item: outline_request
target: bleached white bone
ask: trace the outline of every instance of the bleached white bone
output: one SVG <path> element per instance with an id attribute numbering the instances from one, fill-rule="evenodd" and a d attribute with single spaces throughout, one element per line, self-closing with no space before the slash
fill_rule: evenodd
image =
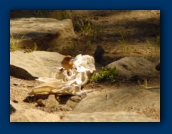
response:
<path id="1" fill-rule="evenodd" d="M 81 90 L 81 86 L 85 85 L 89 80 L 90 74 L 91 74 L 96 70 L 95 67 L 95 62 L 93 57 L 89 55 L 82 55 L 80 54 L 76 56 L 74 60 L 74 68 L 67 71 L 68 70 L 63 70 L 63 67 L 59 67 L 56 69 L 58 69 L 56 74 L 61 75 L 63 76 L 61 77 L 63 78 L 59 79 L 54 75 L 53 74 L 53 78 L 51 78 L 41 77 L 37 79 L 38 81 L 43 82 L 47 85 L 53 85 L 53 89 L 51 91 L 51 93 L 63 94 L 80 95 L 84 94 L 85 93 L 92 92 L 92 90 Z M 41 84 L 40 86 L 37 88 L 41 88 Z M 51 88 L 52 88 L 52 86 L 50 86 Z M 55 84 L 55 88 L 54 86 Z"/>

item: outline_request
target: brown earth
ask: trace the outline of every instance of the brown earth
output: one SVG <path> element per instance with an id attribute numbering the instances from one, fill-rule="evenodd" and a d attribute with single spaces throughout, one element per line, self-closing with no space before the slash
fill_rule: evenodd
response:
<path id="1" fill-rule="evenodd" d="M 25 10 L 27 11 L 11 11 L 11 19 L 15 19 L 15 17 L 47 17 L 58 18 L 63 19 L 60 17 L 67 18 L 71 18 L 73 22 L 74 26 L 74 30 L 78 37 L 74 42 L 68 43 L 73 47 L 69 49 L 64 49 L 60 54 L 69 54 L 75 56 L 80 53 L 93 55 L 97 45 L 101 45 L 105 50 L 104 58 L 101 63 L 105 65 L 113 61 L 126 56 L 139 56 L 144 57 L 152 61 L 156 61 L 159 60 L 160 54 L 160 10 L 74 10 L 66 11 L 66 16 L 61 10 L 62 14 L 56 11 L 41 11 L 35 10 L 31 11 Z M 53 51 L 58 51 L 57 49 Z"/>
<path id="2" fill-rule="evenodd" d="M 145 117 L 148 117 L 150 121 L 160 121 L 160 91 L 159 84 L 160 82 L 158 77 L 156 78 L 149 79 L 148 83 L 151 88 L 147 89 L 143 86 L 137 82 L 130 81 L 126 82 L 117 82 L 111 85 L 109 82 L 101 83 L 97 83 L 91 84 L 91 83 L 84 87 L 84 89 L 94 89 L 94 92 L 88 94 L 84 96 L 65 96 L 59 97 L 58 102 L 53 95 L 45 97 L 40 96 L 30 97 L 28 96 L 28 92 L 30 92 L 32 87 L 36 86 L 36 85 L 40 84 L 39 82 L 19 79 L 18 78 L 10 77 L 11 82 L 10 85 L 10 100 L 17 104 L 18 104 L 26 109 L 32 109 L 44 111 L 48 114 L 53 114 L 59 117 L 61 119 L 55 121 L 70 121 L 74 122 L 83 121 L 91 121 L 90 119 L 86 119 L 90 116 L 94 116 L 91 114 L 94 113 L 100 118 L 94 117 L 96 121 L 102 121 L 103 119 L 98 116 L 95 112 L 101 113 L 105 116 L 104 120 L 109 121 L 113 121 L 105 114 L 120 112 L 118 113 L 124 112 L 128 113 L 133 112 Z M 131 122 L 135 120 L 128 120 L 124 118 L 122 121 L 124 122 L 127 121 Z M 139 120 L 139 116 L 137 121 L 146 121 L 144 120 Z M 41 104 L 37 102 L 41 99 Z M 50 123 L 53 119 L 49 119 Z M 14 117 L 16 117 L 15 113 Z M 86 114 L 85 116 L 82 114 Z M 16 120 L 11 120 L 14 121 Z M 13 113 L 12 116 L 13 117 Z M 81 117 L 80 116 L 81 113 Z"/>
<path id="3" fill-rule="evenodd" d="M 73 43 L 75 44 L 73 49 L 74 51 L 68 50 L 64 50 L 64 54 L 69 54 L 74 56 L 79 53 L 93 55 L 97 45 L 101 45 L 105 50 L 105 54 L 103 55 L 103 59 L 98 63 L 102 65 L 106 65 L 111 62 L 119 59 L 123 57 L 129 56 L 144 57 L 155 63 L 160 59 L 160 10 L 139 10 L 120 10 L 116 11 L 110 10 L 105 11 L 101 10 L 88 10 L 82 11 L 76 10 L 74 11 L 69 11 L 69 18 L 72 18 L 74 24 L 75 32 L 79 38 Z M 91 96 L 94 96 L 94 94 L 105 93 L 112 91 L 121 91 L 122 94 L 129 93 L 128 96 L 122 96 L 118 98 L 117 103 L 117 109 L 127 112 L 135 112 L 141 115 L 160 121 L 160 77 L 159 75 L 156 77 L 148 79 L 148 85 L 151 89 L 145 89 L 143 85 L 144 85 L 144 81 L 132 81 L 118 82 L 112 84 L 108 82 L 100 83 L 91 83 L 85 86 L 84 89 L 88 89 L 92 88 L 96 91 L 85 96 L 81 96 L 78 98 L 71 99 L 71 96 L 67 96 L 60 98 L 67 101 L 67 103 L 53 102 L 45 100 L 46 105 L 48 106 L 44 107 L 36 106 L 38 102 L 34 101 L 23 101 L 27 98 L 27 94 L 32 88 L 40 83 L 36 81 L 32 80 L 25 80 L 17 78 L 10 76 L 10 99 L 14 102 L 25 106 L 28 108 L 33 108 L 37 110 L 40 110 L 57 115 L 59 115 L 61 119 L 71 113 L 76 113 L 75 108 L 84 102 L 85 99 Z M 95 36 L 93 35 L 90 36 L 88 31 L 88 35 L 79 30 L 79 22 L 81 20 L 86 24 L 93 24 L 96 28 L 94 30 L 98 32 Z M 32 11 L 12 11 L 11 14 L 11 18 L 20 17 L 32 17 L 38 15 L 36 11 L 34 15 Z M 108 112 L 108 108 L 106 109 L 98 112 Z M 53 103 L 59 103 L 55 106 L 49 105 Z M 133 96 L 140 94 L 137 98 Z M 135 89 L 139 92 L 131 91 Z M 81 106 L 80 112 L 83 113 Z M 131 90 L 130 93 L 126 89 Z M 128 99 L 128 103 L 124 102 Z M 105 98 L 108 99 L 108 94 Z M 86 110 L 85 112 L 89 112 L 89 108 L 88 111 Z M 126 103 L 128 105 L 123 105 Z M 50 12 L 53 14 L 53 11 Z"/>

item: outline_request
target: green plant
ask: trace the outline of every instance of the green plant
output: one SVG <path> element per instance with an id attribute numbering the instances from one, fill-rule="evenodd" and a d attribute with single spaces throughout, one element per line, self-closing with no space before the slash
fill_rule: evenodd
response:
<path id="1" fill-rule="evenodd" d="M 90 47 L 91 45 L 91 41 L 90 40 L 86 42 L 86 47 Z"/>
<path id="2" fill-rule="evenodd" d="M 36 51 L 38 47 L 36 43 L 34 43 L 33 50 L 34 51 Z"/>
<path id="3" fill-rule="evenodd" d="M 150 48 L 151 46 L 152 48 L 152 45 L 148 39 L 146 41 Z"/>
<path id="4" fill-rule="evenodd" d="M 144 87 L 147 88 L 148 86 L 148 80 L 146 79 L 144 79 Z"/>
<path id="5" fill-rule="evenodd" d="M 154 44 L 152 43 L 147 39 L 146 41 L 149 47 L 151 54 L 155 53 L 157 53 L 158 48 L 159 50 L 158 46 L 160 38 L 157 36 L 156 41 Z M 153 52 L 154 53 L 152 53 L 152 52 Z"/>
<path id="6" fill-rule="evenodd" d="M 81 19 L 80 21 L 79 19 L 78 26 L 80 30 L 81 30 L 82 34 L 88 36 L 86 35 L 90 35 L 92 31 L 92 27 L 90 22 L 89 21 L 85 21 Z"/>
<path id="7" fill-rule="evenodd" d="M 140 82 L 140 80 L 137 81 L 140 86 L 146 89 L 148 86 L 148 80 L 146 78 L 142 80 L 144 81 L 142 82 Z"/>
<path id="8" fill-rule="evenodd" d="M 119 71 L 115 68 L 110 68 L 102 67 L 101 71 L 97 73 L 94 73 L 91 78 L 90 81 L 93 82 L 97 82 L 106 81 L 115 82 L 119 80 L 120 78 Z"/>
<path id="9" fill-rule="evenodd" d="M 14 38 L 14 37 L 11 33 L 10 38 L 10 51 L 15 51 L 19 49 L 21 47 L 19 46 L 22 41 L 24 37 L 24 35 L 23 35 L 19 38 Z"/>
<path id="10" fill-rule="evenodd" d="M 77 23 L 78 24 L 76 24 L 79 29 L 80 30 L 82 35 L 85 36 L 89 37 L 91 41 L 96 41 L 97 37 L 101 36 L 101 35 L 103 32 L 103 28 L 101 26 L 93 24 L 91 22 L 84 20 L 80 19 Z"/>

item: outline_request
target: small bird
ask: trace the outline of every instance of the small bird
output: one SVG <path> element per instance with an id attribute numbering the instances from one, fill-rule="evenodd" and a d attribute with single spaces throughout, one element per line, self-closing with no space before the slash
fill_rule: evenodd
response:
<path id="1" fill-rule="evenodd" d="M 74 61 L 72 57 L 70 55 L 66 55 L 68 56 L 65 56 L 61 63 L 63 68 L 65 68 L 68 72 L 68 70 L 73 68 L 73 61 Z"/>
<path id="2" fill-rule="evenodd" d="M 102 58 L 103 55 L 105 51 L 102 46 L 98 45 L 95 51 L 94 56 L 96 62 L 99 62 Z"/>

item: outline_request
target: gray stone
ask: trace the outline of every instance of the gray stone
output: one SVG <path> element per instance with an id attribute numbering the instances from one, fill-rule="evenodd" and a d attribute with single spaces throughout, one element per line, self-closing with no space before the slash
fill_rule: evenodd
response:
<path id="1" fill-rule="evenodd" d="M 79 102 L 83 99 L 79 96 L 73 96 L 69 99 L 72 101 L 75 102 Z"/>
<path id="2" fill-rule="evenodd" d="M 32 47 L 36 44 L 38 48 L 38 50 L 47 50 L 49 47 L 50 49 L 52 45 L 55 47 L 59 47 L 65 44 L 69 44 L 69 43 L 71 40 L 76 38 L 76 36 L 74 32 L 72 20 L 71 19 L 59 20 L 51 18 L 20 18 L 18 19 L 11 19 L 10 22 L 10 30 L 11 38 L 13 39 L 20 40 L 20 47 L 23 48 L 34 48 Z"/>
<path id="3" fill-rule="evenodd" d="M 136 113 L 132 112 L 125 112 L 119 111 L 121 112 L 101 112 L 85 113 L 70 114 L 68 115 L 63 117 L 62 120 L 64 122 L 159 122 L 159 120 L 154 119 L 147 117 L 143 115 L 140 115 Z"/>
<path id="4" fill-rule="evenodd" d="M 10 52 L 10 75 L 21 78 L 28 79 L 33 79 L 36 77 L 49 77 L 54 74 L 51 74 L 57 72 L 57 67 L 61 66 L 61 62 L 64 56 L 58 53 L 54 52 L 36 51 L 34 51 L 30 53 L 25 53 L 20 51 L 16 51 L 14 52 Z"/>
<path id="5" fill-rule="evenodd" d="M 112 68 L 114 67 L 118 70 L 120 74 L 128 79 L 135 77 L 140 77 L 138 78 L 147 77 L 154 77 L 158 75 L 158 73 L 155 69 L 155 64 L 148 60 L 142 57 L 126 57 L 124 58 L 123 58 L 119 60 L 109 64 L 110 65 L 107 65 L 108 68 Z"/>
<path id="6" fill-rule="evenodd" d="M 143 110 L 147 107 L 151 107 L 153 109 L 158 110 L 156 111 L 160 110 L 160 105 L 159 107 L 160 99 L 160 90 L 158 89 L 154 90 L 150 90 L 138 89 L 141 87 L 137 86 L 139 87 L 135 87 L 134 89 L 129 87 L 117 90 L 109 90 L 102 92 L 95 91 L 94 93 L 90 94 L 88 94 L 86 98 L 82 99 L 82 100 L 76 107 L 73 112 L 79 113 L 83 113 L 88 112 L 88 113 L 97 112 L 102 112 L 100 111 L 107 112 L 116 112 L 120 111 L 133 112 L 138 110 L 136 109 Z"/>
<path id="7" fill-rule="evenodd" d="M 149 90 L 137 89 L 137 86 L 135 89 L 129 88 L 122 89 L 116 90 L 107 90 L 103 92 L 94 91 L 96 92 L 90 94 L 85 98 L 76 106 L 72 112 L 67 115 L 63 117 L 62 121 L 67 122 L 159 122 L 160 110 L 160 105 L 159 107 L 160 99 L 159 90 Z"/>

